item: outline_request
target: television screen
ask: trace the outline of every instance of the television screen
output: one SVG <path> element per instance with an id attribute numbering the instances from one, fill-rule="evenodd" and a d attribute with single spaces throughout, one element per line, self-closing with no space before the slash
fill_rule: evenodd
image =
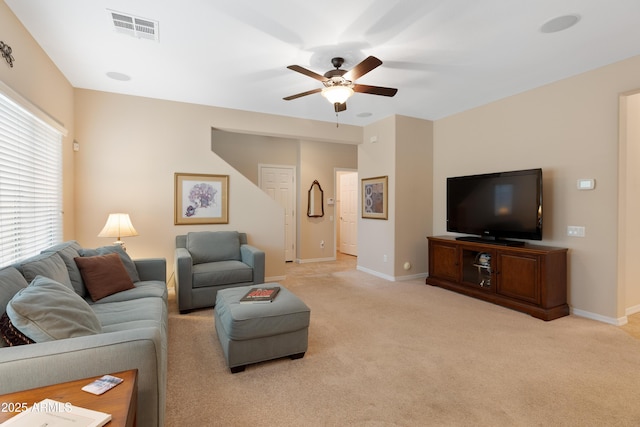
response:
<path id="1" fill-rule="evenodd" d="M 507 238 L 542 240 L 542 169 L 537 169 L 524 170 L 447 178 L 447 231 L 474 235 L 497 240 Z"/>

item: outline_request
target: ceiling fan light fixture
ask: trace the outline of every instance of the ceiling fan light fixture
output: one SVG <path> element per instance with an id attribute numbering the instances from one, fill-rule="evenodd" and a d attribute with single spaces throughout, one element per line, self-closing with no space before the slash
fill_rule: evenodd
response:
<path id="1" fill-rule="evenodd" d="M 332 104 L 343 104 L 350 97 L 354 94 L 354 90 L 348 86 L 335 85 L 335 86 L 326 87 L 322 89 L 322 95 Z"/>

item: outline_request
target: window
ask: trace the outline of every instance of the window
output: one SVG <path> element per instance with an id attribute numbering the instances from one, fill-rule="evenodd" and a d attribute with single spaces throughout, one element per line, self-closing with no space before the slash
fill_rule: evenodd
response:
<path id="1" fill-rule="evenodd" d="M 6 87 L 0 88 L 0 108 L 0 266 L 5 266 L 39 253 L 42 249 L 62 241 L 62 133 L 47 123 L 31 111 L 36 107 L 27 108 L 5 95 Z"/>

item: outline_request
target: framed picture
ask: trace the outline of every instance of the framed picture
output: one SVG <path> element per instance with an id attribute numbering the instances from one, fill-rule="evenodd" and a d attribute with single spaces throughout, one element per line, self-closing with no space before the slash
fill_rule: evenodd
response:
<path id="1" fill-rule="evenodd" d="M 381 219 L 388 220 L 388 177 L 385 176 L 363 179 L 362 180 L 362 218 Z"/>
<path id="2" fill-rule="evenodd" d="M 174 225 L 199 224 L 228 224 L 228 197 L 229 175 L 213 175 L 182 173 L 175 173 Z"/>

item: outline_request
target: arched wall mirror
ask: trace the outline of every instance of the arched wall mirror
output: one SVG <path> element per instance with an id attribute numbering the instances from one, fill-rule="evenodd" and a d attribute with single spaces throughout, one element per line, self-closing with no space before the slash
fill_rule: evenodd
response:
<path id="1" fill-rule="evenodd" d="M 307 217 L 324 217 L 323 198 L 323 191 L 318 181 L 314 180 L 308 192 L 308 208 Z"/>

